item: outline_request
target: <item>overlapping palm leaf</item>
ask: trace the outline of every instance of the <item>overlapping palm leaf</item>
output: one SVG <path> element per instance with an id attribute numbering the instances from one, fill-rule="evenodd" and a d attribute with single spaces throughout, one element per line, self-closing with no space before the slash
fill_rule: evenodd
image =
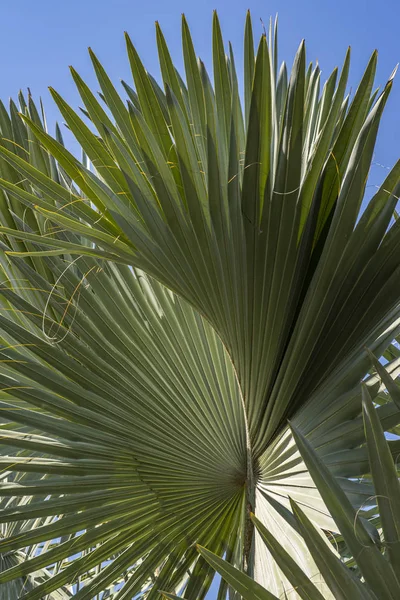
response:
<path id="1" fill-rule="evenodd" d="M 363 418 L 366 436 L 366 449 L 376 494 L 369 499 L 370 513 L 379 513 L 382 526 L 380 532 L 371 528 L 361 517 L 362 513 L 354 510 L 332 475 L 307 440 L 295 428 L 294 435 L 300 452 L 346 543 L 354 558 L 346 564 L 333 555 L 327 548 L 318 532 L 296 502 L 292 501 L 293 514 L 288 511 L 287 518 L 294 530 L 293 534 L 302 536 L 314 558 L 318 569 L 312 577 L 308 577 L 301 568 L 284 549 L 277 538 L 252 514 L 252 519 L 264 544 L 269 548 L 273 556 L 300 597 L 309 600 L 323 600 L 327 596 L 321 595 L 316 584 L 323 577 L 335 600 L 347 600 L 351 598 L 363 600 L 395 600 L 400 592 L 400 576 L 398 551 L 400 542 L 400 487 L 398 471 L 368 389 L 364 386 L 362 390 L 363 404 Z M 277 597 L 242 573 L 206 549 L 199 547 L 199 552 L 245 600 L 268 600 Z M 381 366 L 377 368 L 394 393 L 394 397 L 398 397 L 398 389 Z M 358 567 L 362 580 L 356 576 L 354 566 Z"/>
<path id="2" fill-rule="evenodd" d="M 399 222 L 390 225 L 399 190 L 400 164 L 396 165 L 361 216 L 360 211 L 380 117 L 391 87 L 391 79 L 378 99 L 372 91 L 376 60 L 374 53 L 353 100 L 345 96 L 349 53 L 336 86 L 336 70 L 319 93 L 319 66 L 305 70 L 305 47 L 301 44 L 288 82 L 284 64 L 277 75 L 276 29 L 269 47 L 264 35 L 254 58 L 250 16 L 245 24 L 245 106 L 242 114 L 232 52 L 226 60 L 217 17 L 213 16 L 214 87 L 194 53 L 186 20 L 182 20 L 186 84 L 175 70 L 159 26 L 157 32 L 164 91 L 144 69 L 129 39 L 127 43 L 136 90 L 125 84 L 129 104 L 122 101 L 93 53 L 92 57 L 102 91 L 103 107 L 74 70 L 73 75 L 83 100 L 90 127 L 54 92 L 60 111 L 85 152 L 82 163 L 65 149 L 60 132 L 52 139 L 32 101 L 20 99 L 23 121 L 12 104 L 10 114 L 1 110 L 1 210 L 3 242 L 1 300 L 3 419 L 26 429 L 8 428 L 1 441 L 25 453 L 8 449 L 1 461 L 4 469 L 44 475 L 36 484 L 4 487 L 3 494 L 48 497 L 44 503 L 2 512 L 1 520 L 53 517 L 51 525 L 0 541 L 0 552 L 12 552 L 31 544 L 70 536 L 37 557 L 0 574 L 2 583 L 63 561 L 56 575 L 23 597 L 32 600 L 88 575 L 76 598 L 90 598 L 108 587 L 119 600 L 143 592 L 152 599 L 161 588 L 177 592 L 186 580 L 188 597 L 204 597 L 214 575 L 194 549 L 195 541 L 246 569 L 278 596 L 288 582 L 257 539 L 252 551 L 250 508 L 294 556 L 301 556 L 308 576 L 315 572 L 315 563 L 300 535 L 295 538 L 282 515 L 292 496 L 319 528 L 337 529 L 303 462 L 286 423 L 287 417 L 307 436 L 357 509 L 374 491 L 370 484 L 354 480 L 369 471 L 357 384 L 370 368 L 366 345 L 377 355 L 391 353 L 389 370 L 397 374 L 399 358 L 387 348 L 399 329 Z M 400 419 L 399 409 L 382 395 L 377 414 L 386 430 L 395 428 Z M 380 385 L 372 376 L 367 383 L 374 389 Z M 274 509 L 266 505 L 266 496 L 275 500 Z M 324 581 L 320 592 L 330 597 Z"/>

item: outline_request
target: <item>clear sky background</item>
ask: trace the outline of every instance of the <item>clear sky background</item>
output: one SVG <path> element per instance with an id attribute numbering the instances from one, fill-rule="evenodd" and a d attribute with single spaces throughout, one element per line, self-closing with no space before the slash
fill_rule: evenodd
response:
<path id="1" fill-rule="evenodd" d="M 49 123 L 53 126 L 58 114 L 47 89 L 51 84 L 75 109 L 81 104 L 67 67 L 71 64 L 94 90 L 98 89 L 87 51 L 89 45 L 96 53 L 116 85 L 121 78 L 132 83 L 125 51 L 123 33 L 127 29 L 147 69 L 158 78 L 159 74 L 155 40 L 154 21 L 159 20 L 174 59 L 181 67 L 180 16 L 184 11 L 191 28 L 196 50 L 211 71 L 211 30 L 212 10 L 217 8 L 226 42 L 231 41 L 236 54 L 236 64 L 239 71 L 242 67 L 243 30 L 246 11 L 249 7 L 252 13 L 255 38 L 262 34 L 261 18 L 267 26 L 270 15 L 279 14 L 280 57 L 291 66 L 295 52 L 301 39 L 306 39 L 308 61 L 318 59 L 324 75 L 328 76 L 335 66 L 341 66 L 348 45 L 352 46 L 352 63 L 348 87 L 354 90 L 373 50 L 378 48 L 379 56 L 376 84 L 382 87 L 396 64 L 400 61 L 400 0 L 273 0 L 269 2 L 254 0 L 55 0 L 21 0 L 13 2 L 2 0 L 1 7 L 2 25 L 0 39 L 1 70 L 0 97 L 6 103 L 10 97 L 16 99 L 19 89 L 30 88 L 35 99 L 43 98 Z M 391 166 L 400 156 L 400 78 L 399 74 L 384 114 L 370 177 L 368 195 L 373 193 L 375 184 L 380 183 L 386 173 L 385 167 Z M 215 599 L 217 587 L 215 583 L 209 595 L 210 599 Z M 73 142 L 63 130 L 67 141 Z"/>

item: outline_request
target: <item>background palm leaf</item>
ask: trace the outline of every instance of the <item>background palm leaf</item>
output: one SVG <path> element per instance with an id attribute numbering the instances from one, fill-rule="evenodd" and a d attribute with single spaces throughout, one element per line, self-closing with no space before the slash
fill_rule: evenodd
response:
<path id="1" fill-rule="evenodd" d="M 24 593 L 28 592 L 47 580 L 51 577 L 52 572 L 43 568 L 35 572 L 34 576 L 28 573 L 24 576 L 2 584 L 0 588 L 0 599 L 5 600 L 22 597 Z M 16 568 L 26 561 L 40 554 L 46 550 L 45 545 L 41 544 L 34 544 L 25 548 L 0 554 L 1 571 Z M 39 518 L 36 519 L 3 521 L 0 525 L 0 532 L 2 538 L 23 536 L 25 532 L 52 522 L 52 517 Z M 1 511 L 5 514 L 9 512 L 17 513 L 20 509 L 24 510 L 25 506 L 33 500 L 37 503 L 41 503 L 46 498 L 17 495 L 19 496 L 3 496 L 1 500 Z M 5 472 L 1 473 L 1 486 L 3 490 L 9 486 L 14 487 L 37 480 L 37 474 Z M 63 587 L 46 596 L 44 600 L 66 600 L 72 597 L 67 588 Z M 11 449 L 2 447 L 2 455 L 5 449 L 8 454 Z M 16 423 L 13 428 L 16 429 Z"/>

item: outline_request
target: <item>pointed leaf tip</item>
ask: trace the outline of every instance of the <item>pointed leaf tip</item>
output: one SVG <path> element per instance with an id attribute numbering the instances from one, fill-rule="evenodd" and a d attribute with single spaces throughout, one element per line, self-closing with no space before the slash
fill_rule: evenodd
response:
<path id="1" fill-rule="evenodd" d="M 399 65 L 399 63 L 397 63 L 391 74 L 389 78 L 389 82 L 393 81 L 394 77 L 396 76 Z"/>

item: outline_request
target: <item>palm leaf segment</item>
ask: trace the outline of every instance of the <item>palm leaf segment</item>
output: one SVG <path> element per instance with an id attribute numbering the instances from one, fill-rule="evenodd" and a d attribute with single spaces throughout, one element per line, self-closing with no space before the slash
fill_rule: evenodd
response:
<path id="1" fill-rule="evenodd" d="M 336 70 L 319 93 L 319 67 L 305 69 L 305 47 L 301 44 L 288 82 L 284 64 L 277 74 L 276 30 L 269 48 L 264 35 L 254 58 L 250 16 L 245 27 L 245 109 L 242 115 L 232 52 L 225 58 L 217 16 L 213 17 L 214 87 L 202 63 L 197 63 L 185 19 L 182 27 L 186 85 L 173 66 L 160 29 L 156 28 L 165 92 L 144 69 L 129 38 L 127 42 L 136 91 L 125 85 L 129 98 L 127 109 L 93 53 L 93 61 L 111 119 L 75 71 L 73 75 L 85 105 L 84 113 L 98 130 L 96 136 L 54 91 L 59 108 L 86 155 L 81 163 L 64 148 L 59 131 L 55 139 L 49 136 L 33 102 L 21 99 L 23 123 L 13 104 L 9 115 L 2 109 L 1 212 L 5 237 L 3 267 L 8 278 L 2 285 L 2 418 L 21 425 L 8 428 L 1 441 L 22 451 L 2 458 L 4 470 L 43 474 L 39 481 L 2 485 L 2 495 L 48 498 L 38 507 L 34 503 L 1 512 L 3 522 L 53 516 L 53 522 L 0 541 L 1 553 L 68 536 L 31 560 L 6 570 L 0 577 L 2 583 L 61 562 L 53 577 L 23 597 L 34 599 L 78 580 L 77 598 L 89 598 L 107 588 L 118 598 L 130 598 L 144 589 L 151 598 L 161 589 L 178 590 L 187 579 L 187 597 L 204 597 L 214 571 L 196 558 L 195 541 L 247 568 L 281 593 L 281 576 L 262 569 L 263 548 L 250 552 L 249 506 L 266 523 L 291 538 L 280 514 L 266 508 L 265 495 L 273 496 L 280 506 L 288 505 L 288 494 L 296 499 L 317 526 L 336 529 L 304 466 L 285 422 L 289 416 L 323 456 L 356 507 L 371 495 L 372 487 L 347 480 L 363 474 L 369 468 L 365 451 L 355 448 L 364 440 L 357 383 L 370 367 L 365 345 L 380 356 L 399 329 L 398 261 L 399 221 L 388 229 L 397 199 L 400 165 L 396 165 L 358 220 L 380 116 L 391 87 L 391 80 L 376 101 L 372 90 L 376 57 L 374 53 L 352 102 L 345 96 L 349 53 L 336 86 Z M 398 408 L 385 402 L 377 411 L 387 430 L 399 422 Z M 102 565 L 100 571 L 81 589 L 80 580 Z M 299 537 L 295 552 L 306 549 Z M 308 569 L 316 569 L 307 553 Z"/>

